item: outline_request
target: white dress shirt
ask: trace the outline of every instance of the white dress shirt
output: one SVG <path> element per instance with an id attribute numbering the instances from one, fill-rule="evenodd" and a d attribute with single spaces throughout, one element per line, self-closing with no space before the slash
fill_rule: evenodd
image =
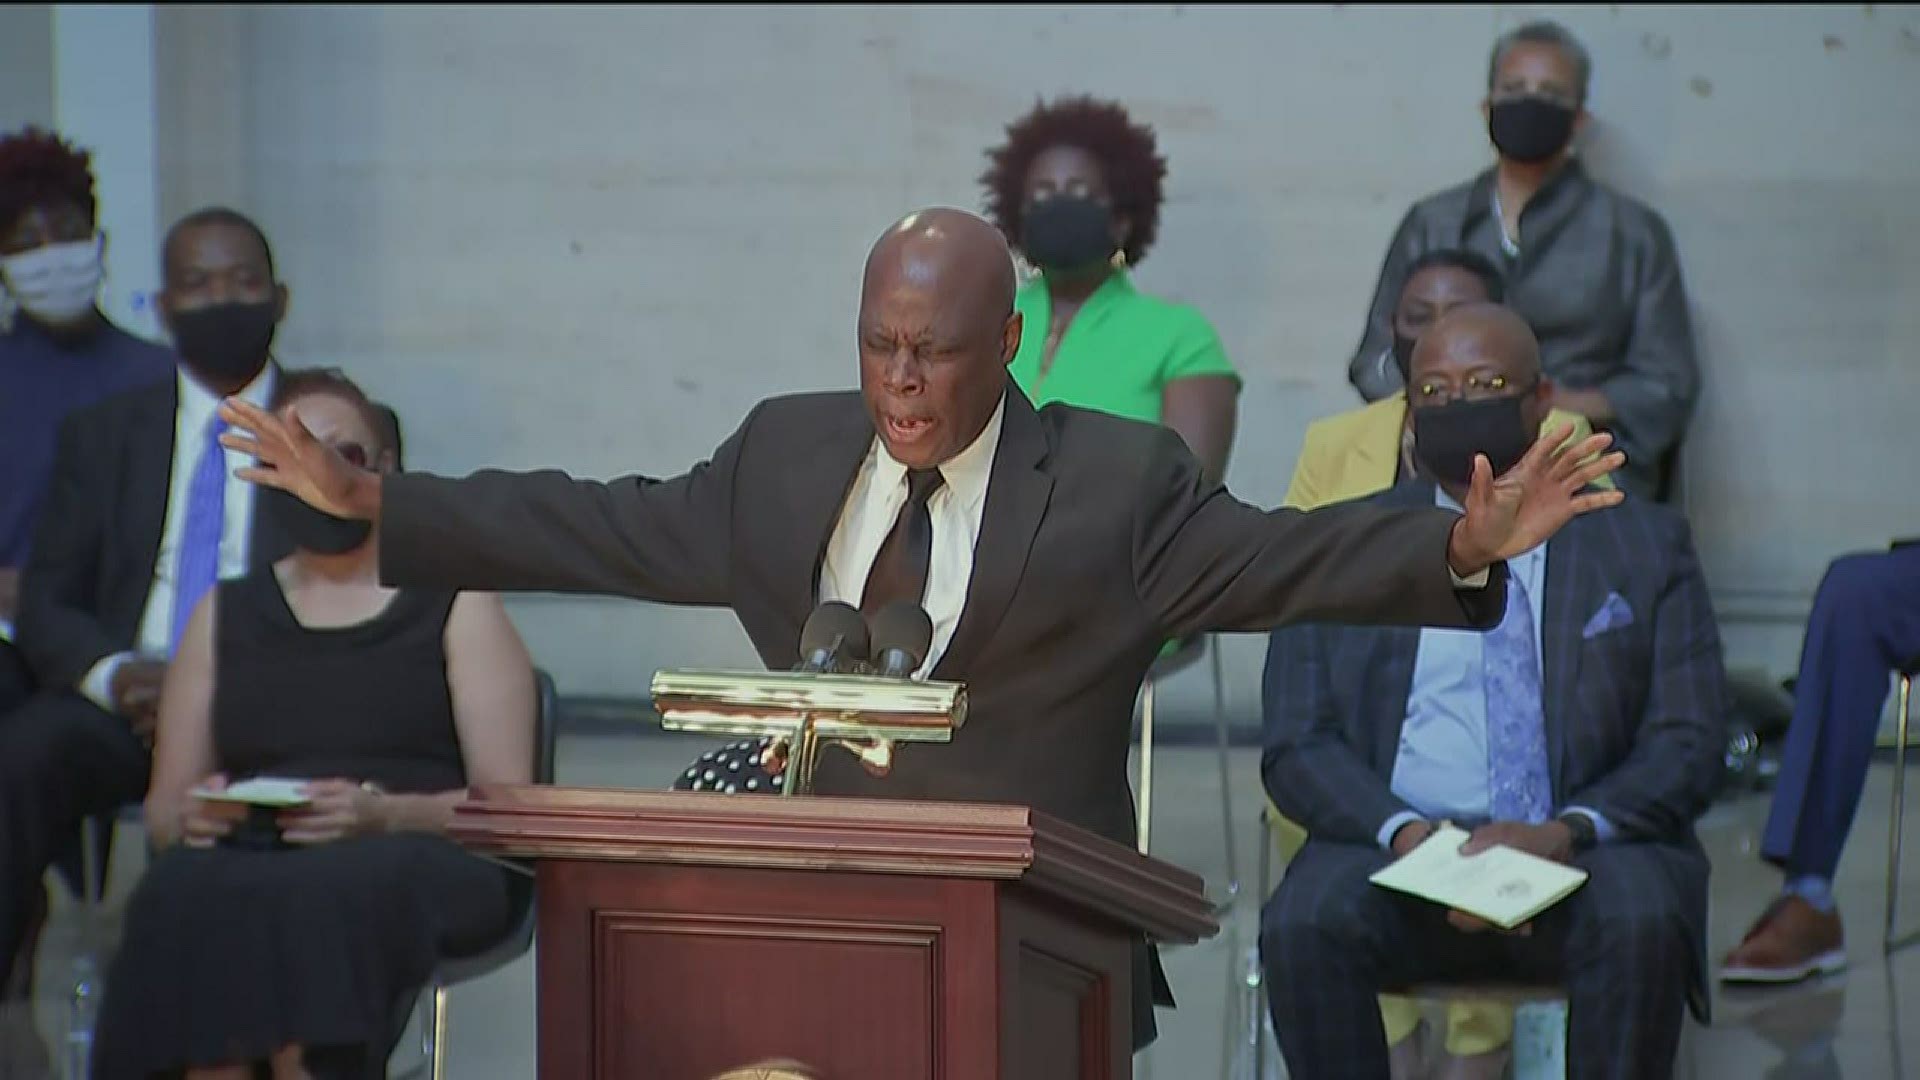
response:
<path id="1" fill-rule="evenodd" d="M 147 600 L 132 650 L 105 656 L 91 667 L 78 687 L 81 693 L 105 710 L 112 712 L 111 683 L 118 666 L 131 657 L 168 659 L 179 545 L 185 525 L 189 487 L 207 442 L 206 434 L 221 399 L 180 369 L 176 371 L 178 401 L 163 531 Z M 248 566 L 255 486 L 234 476 L 235 470 L 253 464 L 248 455 L 221 447 L 226 469 L 222 531 L 217 573 L 221 580 L 243 576 Z M 276 377 L 274 364 L 269 363 L 256 378 L 235 396 L 264 409 L 270 401 Z"/>
<path id="2" fill-rule="evenodd" d="M 932 528 L 930 564 L 923 604 L 934 629 L 928 655 L 914 677 L 925 679 L 947 650 L 965 605 L 991 472 L 1003 425 L 1004 399 L 973 444 L 939 467 L 944 483 L 927 499 Z M 840 601 L 859 608 L 869 572 L 908 495 L 907 467 L 891 457 L 877 435 L 849 491 L 826 551 L 819 584 L 819 602 Z"/>

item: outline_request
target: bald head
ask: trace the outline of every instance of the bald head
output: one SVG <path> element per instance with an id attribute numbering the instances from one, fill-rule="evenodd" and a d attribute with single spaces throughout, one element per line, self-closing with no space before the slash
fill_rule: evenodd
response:
<path id="1" fill-rule="evenodd" d="M 951 208 L 937 208 L 913 212 L 894 224 L 873 245 L 866 264 L 865 287 L 869 289 L 898 280 L 940 289 L 951 303 L 976 302 L 995 319 L 1003 318 L 1012 308 L 1016 284 L 1012 256 L 1000 230 L 977 215 Z"/>
<path id="2" fill-rule="evenodd" d="M 1020 321 L 1013 309 L 1015 278 L 1011 254 L 999 230 L 978 216 L 960 210 L 943 208 L 918 211 L 893 224 L 875 243 L 867 259 L 860 306 L 861 383 L 876 429 L 892 457 L 911 468 L 934 467 L 966 449 L 984 428 L 1005 391 L 1006 367 L 1019 343 Z"/>
<path id="3" fill-rule="evenodd" d="M 1410 365 L 1413 388 L 1437 379 L 1450 385 L 1476 372 L 1501 376 L 1511 385 L 1530 385 L 1540 374 L 1539 342 L 1524 319 L 1508 307 L 1489 302 L 1473 302 L 1451 308 L 1420 335 Z"/>

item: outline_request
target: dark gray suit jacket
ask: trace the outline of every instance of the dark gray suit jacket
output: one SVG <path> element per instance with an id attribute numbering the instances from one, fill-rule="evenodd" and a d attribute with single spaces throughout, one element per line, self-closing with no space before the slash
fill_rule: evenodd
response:
<path id="1" fill-rule="evenodd" d="M 823 757 L 816 784 L 820 793 L 1024 803 L 1126 844 L 1134 838 L 1125 764 L 1134 696 L 1162 641 L 1204 630 L 1259 630 L 1289 621 L 1332 618 L 1466 627 L 1502 611 L 1504 576 L 1486 591 L 1454 591 L 1444 559 L 1452 514 L 1432 508 L 1344 507 L 1321 512 L 1259 511 L 1201 483 L 1198 465 L 1175 434 L 1158 427 L 1055 404 L 1038 412 L 1011 387 L 963 616 L 932 677 L 966 682 L 970 697 L 969 721 L 948 746 L 904 746 L 889 777 L 872 779 L 845 754 Z M 482 472 L 460 481 L 415 474 L 387 477 L 381 534 L 383 574 L 394 584 L 609 594 L 680 604 L 730 606 L 770 669 L 796 663 L 798 631 L 815 606 L 819 569 L 847 492 L 875 435 L 859 394 L 845 391 L 764 401 L 707 462 L 672 480 L 628 478 L 602 484 L 551 473 Z"/>
<path id="2" fill-rule="evenodd" d="M 1555 808 L 1578 804 L 1600 811 L 1619 831 L 1619 841 L 1663 845 L 1703 957 L 1707 866 L 1692 826 L 1709 805 L 1721 776 L 1728 704 L 1716 621 L 1684 520 L 1665 507 L 1632 498 L 1619 506 L 1577 517 L 1549 541 L 1542 612 L 1542 692 Z M 1265 676 L 1266 747 L 1261 764 L 1267 790 L 1278 808 L 1320 840 L 1374 846 L 1387 819 L 1409 807 L 1389 790 L 1416 659 L 1419 630 L 1323 624 L 1288 627 L 1272 634 Z M 1413 480 L 1365 501 L 1383 507 L 1433 506 L 1434 485 Z"/>
<path id="3" fill-rule="evenodd" d="M 166 517 L 178 396 L 177 380 L 169 378 L 159 384 L 118 394 L 70 415 L 61 427 L 50 488 L 22 579 L 17 627 L 18 645 L 43 688 L 72 688 L 103 656 L 133 648 L 151 587 Z M 253 567 L 273 562 L 292 550 L 284 536 L 255 510 L 248 560 Z"/>

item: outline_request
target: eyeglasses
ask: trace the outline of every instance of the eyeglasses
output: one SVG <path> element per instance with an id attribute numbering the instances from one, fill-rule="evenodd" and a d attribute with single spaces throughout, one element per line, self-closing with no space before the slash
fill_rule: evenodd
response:
<path id="1" fill-rule="evenodd" d="M 1483 378 L 1477 375 L 1469 375 L 1457 391 L 1452 385 L 1429 380 L 1423 381 L 1412 389 L 1410 399 L 1415 407 L 1435 407 L 1445 405 L 1455 400 L 1480 401 L 1523 394 L 1529 392 L 1537 385 L 1537 381 L 1520 387 L 1514 387 L 1506 377 L 1498 375 Z"/>

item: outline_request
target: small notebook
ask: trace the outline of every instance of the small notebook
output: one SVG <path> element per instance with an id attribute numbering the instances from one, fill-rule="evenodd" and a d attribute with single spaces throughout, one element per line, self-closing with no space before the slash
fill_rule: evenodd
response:
<path id="1" fill-rule="evenodd" d="M 267 807 L 297 807 L 309 804 L 310 800 L 303 792 L 308 781 L 303 780 L 266 777 L 258 777 L 232 784 L 219 792 L 197 787 L 190 793 L 196 797 L 210 801 L 243 803 Z"/>
<path id="2" fill-rule="evenodd" d="M 1498 844 L 1469 858 L 1458 851 L 1470 834 L 1452 825 L 1441 825 L 1423 844 L 1370 877 L 1372 883 L 1471 914 L 1508 931 L 1520 926 L 1568 896 L 1587 880 L 1587 872 Z"/>

